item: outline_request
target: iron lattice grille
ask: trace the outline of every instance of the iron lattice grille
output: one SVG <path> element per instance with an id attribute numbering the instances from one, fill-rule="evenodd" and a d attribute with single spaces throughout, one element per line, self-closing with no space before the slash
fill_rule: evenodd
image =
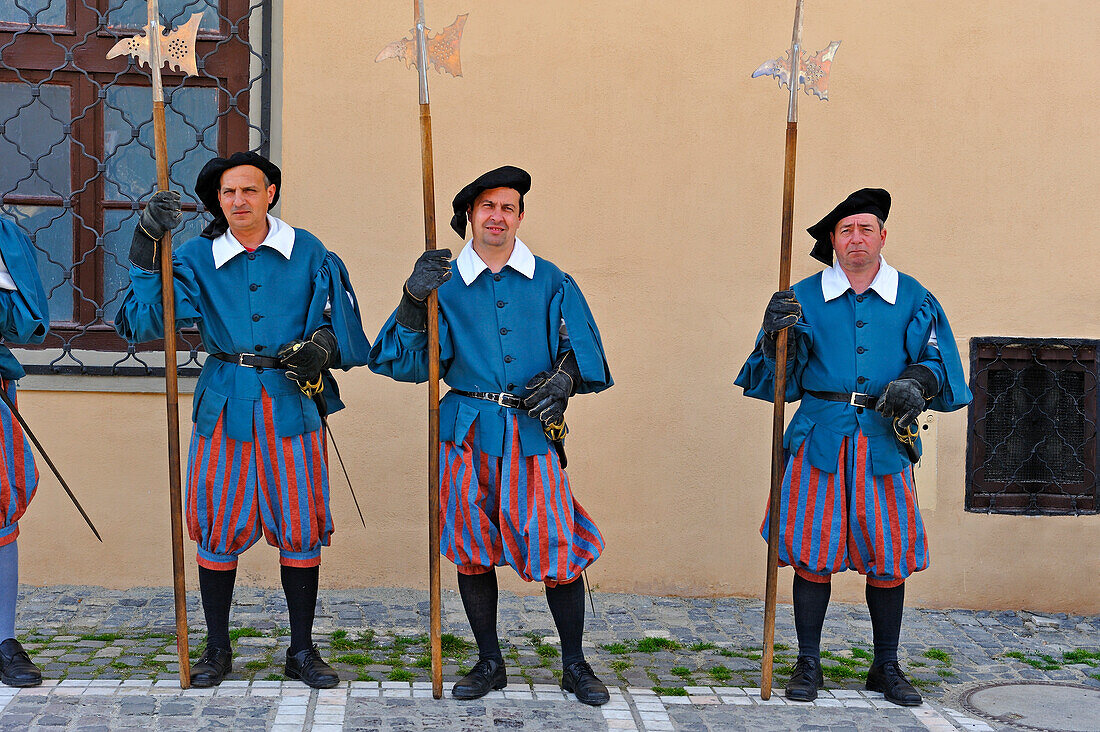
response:
<path id="1" fill-rule="evenodd" d="M 51 332 L 43 347 L 50 363 L 27 367 L 33 373 L 151 374 L 159 370 L 147 356 L 163 347 L 158 342 L 131 348 L 114 333 L 112 321 L 129 281 L 127 253 L 143 200 L 153 193 L 156 179 L 153 146 L 152 103 L 148 70 L 127 56 L 106 60 L 106 54 L 119 39 L 139 34 L 146 23 L 146 3 L 141 0 L 0 0 L 0 213 L 19 223 L 38 249 L 39 268 L 49 299 Z M 183 193 L 184 222 L 173 236 L 178 243 L 198 234 L 208 219 L 192 188 L 200 167 L 212 157 L 246 149 L 268 153 L 270 122 L 270 0 L 160 0 L 163 25 L 173 29 L 202 12 L 196 48 L 198 75 L 187 77 L 166 67 L 162 71 L 165 93 L 171 187 Z M 184 333 L 179 345 L 181 374 L 197 373 L 201 345 L 195 331 Z M 117 351 L 118 357 L 87 363 L 91 351 Z"/>
<path id="2" fill-rule="evenodd" d="M 974 399 L 969 410 L 966 504 L 967 511 L 1037 515 L 1093 514 L 1100 511 L 1097 452 L 1098 365 L 1096 340 L 976 338 L 971 340 L 971 377 Z"/>

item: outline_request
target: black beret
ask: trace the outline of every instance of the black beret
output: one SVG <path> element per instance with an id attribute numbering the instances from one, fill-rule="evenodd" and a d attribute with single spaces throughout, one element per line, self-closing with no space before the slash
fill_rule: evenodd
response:
<path id="1" fill-rule="evenodd" d="M 480 193 L 484 191 L 499 188 L 512 188 L 518 191 L 522 197 L 531 189 L 531 176 L 525 171 L 515 166 L 503 166 L 482 175 L 459 191 L 452 203 L 454 214 L 451 221 L 451 226 L 461 238 L 465 238 L 465 234 L 467 222 L 467 210 Z"/>
<path id="2" fill-rule="evenodd" d="M 810 253 L 812 257 L 830 266 L 833 262 L 833 248 L 829 236 L 839 221 L 850 216 L 862 213 L 869 213 L 886 222 L 891 203 L 891 196 L 886 190 L 877 188 L 864 188 L 851 194 L 820 221 L 806 230 L 815 240 L 815 244 Z"/>
<path id="3" fill-rule="evenodd" d="M 232 168 L 244 165 L 249 165 L 260 169 L 276 189 L 274 197 L 269 208 L 278 202 L 281 183 L 281 173 L 280 168 L 266 158 L 254 152 L 236 152 L 228 158 L 215 158 L 207 162 L 198 174 L 195 186 L 195 193 L 215 219 L 204 229 L 200 236 L 213 239 L 224 233 L 229 227 L 221 208 L 218 195 L 222 173 Z"/>

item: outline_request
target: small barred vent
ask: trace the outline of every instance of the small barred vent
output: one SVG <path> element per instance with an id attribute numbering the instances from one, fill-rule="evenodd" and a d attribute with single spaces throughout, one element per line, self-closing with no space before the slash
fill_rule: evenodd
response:
<path id="1" fill-rule="evenodd" d="M 966 508 L 971 511 L 999 513 L 1063 515 L 1097 513 L 1097 380 L 1096 341 L 977 338 L 971 341 L 972 364 L 971 377 L 975 399 L 970 408 Z"/>

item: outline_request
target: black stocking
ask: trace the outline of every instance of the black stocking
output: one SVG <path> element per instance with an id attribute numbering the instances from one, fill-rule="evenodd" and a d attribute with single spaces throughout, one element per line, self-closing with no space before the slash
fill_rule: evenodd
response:
<path id="1" fill-rule="evenodd" d="M 198 570 L 201 600 L 207 625 L 207 647 L 227 650 L 231 650 L 229 631 L 229 618 L 236 573 L 236 568 L 229 570 L 213 570 L 200 566 Z"/>
<path id="2" fill-rule="evenodd" d="M 584 581 L 580 577 L 568 583 L 546 588 L 546 598 L 561 640 L 563 667 L 567 667 L 573 663 L 585 660 L 581 645 L 584 626 L 585 608 Z"/>
<path id="3" fill-rule="evenodd" d="M 315 615 L 319 581 L 319 566 L 307 567 L 292 567 L 283 565 L 281 569 L 281 578 L 288 608 L 291 632 L 290 654 L 295 654 L 312 647 L 312 629 Z"/>
<path id="4" fill-rule="evenodd" d="M 874 587 L 868 583 L 866 587 L 866 598 L 872 624 L 874 648 L 874 664 L 878 665 L 890 661 L 897 661 L 904 600 L 904 583 L 895 587 L 889 588 Z"/>
<path id="5" fill-rule="evenodd" d="M 793 600 L 794 618 L 799 650 L 798 655 L 820 658 L 820 643 L 823 626 L 831 594 L 831 582 L 819 583 L 806 580 L 796 573 L 793 582 Z"/>
<path id="6" fill-rule="evenodd" d="M 458 573 L 458 586 L 465 611 L 478 647 L 479 659 L 492 659 L 504 663 L 497 634 L 497 606 L 498 588 L 495 568 L 489 571 L 481 574 L 468 574 Z"/>

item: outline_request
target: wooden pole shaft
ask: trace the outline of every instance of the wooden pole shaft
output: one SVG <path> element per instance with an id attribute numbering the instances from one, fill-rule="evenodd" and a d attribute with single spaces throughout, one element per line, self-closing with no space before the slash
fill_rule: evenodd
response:
<path id="1" fill-rule="evenodd" d="M 180 436 L 179 425 L 176 338 L 174 308 L 174 288 L 171 233 L 166 232 L 160 243 L 160 258 L 162 282 L 162 298 L 164 321 L 164 339 L 169 475 L 173 572 L 177 650 L 179 661 L 179 676 L 181 688 L 190 688 L 190 670 L 184 562 L 181 482 Z M 159 190 L 169 190 L 165 115 L 163 101 L 155 101 L 153 105 L 155 153 Z"/>
<path id="2" fill-rule="evenodd" d="M 442 698 L 441 612 L 439 474 L 440 439 L 439 434 L 439 333 L 437 292 L 432 291 L 427 301 L 429 370 L 428 387 L 428 519 L 430 619 L 430 649 L 433 698 Z M 421 150 L 422 154 L 425 243 L 425 250 L 436 250 L 435 198 L 430 105 L 426 103 L 420 105 Z"/>
<path id="3" fill-rule="evenodd" d="M 761 699 L 770 700 L 772 684 L 778 560 L 779 518 L 778 506 L 785 467 L 783 440 L 788 332 L 785 328 L 777 334 L 775 386 L 773 406 L 771 481 L 769 499 L 768 545 L 761 685 Z M 790 288 L 791 252 L 793 220 L 797 123 L 788 121 L 786 131 L 783 206 L 779 276 L 779 290 L 785 290 Z"/>

